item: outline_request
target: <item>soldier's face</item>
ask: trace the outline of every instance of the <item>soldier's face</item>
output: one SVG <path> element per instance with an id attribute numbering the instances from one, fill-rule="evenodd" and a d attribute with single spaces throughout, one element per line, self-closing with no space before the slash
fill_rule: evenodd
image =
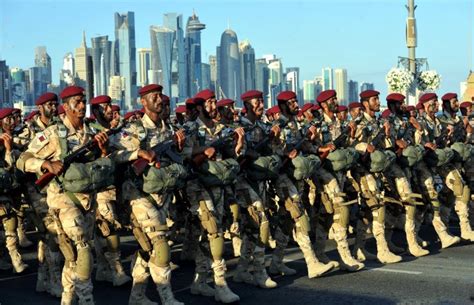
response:
<path id="1" fill-rule="evenodd" d="M 295 98 L 293 98 L 287 101 L 288 110 L 289 114 L 293 115 L 297 115 L 299 111 L 298 100 Z"/>
<path id="2" fill-rule="evenodd" d="M 360 116 L 361 112 L 361 108 L 354 108 L 350 110 L 350 114 L 352 119 L 354 119 Z"/>
<path id="3" fill-rule="evenodd" d="M 338 106 L 339 106 L 338 104 L 337 97 L 333 97 L 331 98 L 325 102 L 327 106 L 329 111 L 334 113 L 337 112 Z"/>
<path id="4" fill-rule="evenodd" d="M 10 132 L 14 130 L 15 124 L 15 119 L 13 115 L 9 115 L 1 120 L 1 129 L 5 132 Z"/>
<path id="5" fill-rule="evenodd" d="M 141 98 L 141 102 L 143 106 L 147 111 L 160 114 L 163 110 L 162 92 L 160 91 L 155 91 L 147 94 Z"/>
<path id="6" fill-rule="evenodd" d="M 169 118 L 170 114 L 170 104 L 168 103 L 164 103 L 163 106 L 163 110 L 161 114 L 162 119 L 165 120 Z"/>
<path id="7" fill-rule="evenodd" d="M 254 98 L 247 102 L 246 102 L 248 106 L 246 106 L 250 109 L 248 109 L 249 113 L 250 111 L 254 113 L 257 118 L 261 118 L 264 112 L 264 103 L 263 98 Z"/>
<path id="8" fill-rule="evenodd" d="M 218 114 L 216 104 L 216 99 L 214 98 L 212 98 L 205 101 L 204 108 L 207 113 L 209 117 L 209 118 L 214 119 L 216 118 Z"/>
<path id="9" fill-rule="evenodd" d="M 374 97 L 370 97 L 368 103 L 369 101 L 369 110 L 373 111 L 374 112 L 379 112 L 380 110 L 380 104 L 379 97 L 377 96 L 372 96 Z"/>
<path id="10" fill-rule="evenodd" d="M 38 106 L 39 111 L 41 114 L 43 116 L 50 119 L 51 118 L 58 115 L 57 114 L 58 102 L 54 101 L 50 101 Z"/>
<path id="11" fill-rule="evenodd" d="M 434 99 L 425 103 L 425 110 L 429 115 L 433 115 L 437 113 L 435 112 L 438 112 L 439 106 L 438 101 Z"/>
<path id="12" fill-rule="evenodd" d="M 454 98 L 450 100 L 450 105 L 453 112 L 458 112 L 459 110 L 459 102 L 457 98 Z"/>
<path id="13" fill-rule="evenodd" d="M 199 111 L 195 108 L 197 107 L 186 107 L 186 117 L 188 121 L 195 121 L 199 115 Z"/>
<path id="14" fill-rule="evenodd" d="M 74 96 L 69 99 L 68 102 L 64 104 L 64 107 L 66 116 L 71 117 L 76 117 L 81 119 L 85 117 L 86 113 L 86 101 L 85 96 L 81 95 L 79 96 Z"/>
<path id="15" fill-rule="evenodd" d="M 219 107 L 219 112 L 222 118 L 226 119 L 227 120 L 232 121 L 234 118 L 234 106 L 232 105 L 227 105 L 229 106 L 225 106 Z"/>
<path id="16" fill-rule="evenodd" d="M 338 119 L 342 121 L 346 121 L 347 119 L 347 111 L 341 111 L 343 112 L 338 112 L 337 115 Z"/>
<path id="17" fill-rule="evenodd" d="M 99 107 L 99 112 L 102 117 L 108 122 L 112 121 L 113 117 L 113 114 L 112 107 L 110 103 L 103 103 L 98 105 Z"/>

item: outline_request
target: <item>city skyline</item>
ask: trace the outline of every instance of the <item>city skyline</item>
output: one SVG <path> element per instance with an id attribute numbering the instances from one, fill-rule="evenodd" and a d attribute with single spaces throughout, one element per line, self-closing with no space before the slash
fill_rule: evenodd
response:
<path id="1" fill-rule="evenodd" d="M 385 94 L 387 90 L 385 75 L 391 67 L 396 66 L 398 56 L 407 56 L 404 41 L 404 24 L 406 16 L 405 1 L 382 1 L 387 10 L 397 12 L 396 19 L 392 13 L 387 20 L 386 35 L 394 34 L 391 47 L 377 46 L 383 44 L 383 40 L 371 42 L 370 31 L 359 33 L 360 40 L 367 40 L 367 46 L 354 43 L 353 38 L 343 34 L 348 45 L 353 42 L 351 51 L 341 53 L 341 47 L 331 45 L 324 47 L 325 30 L 315 32 L 324 39 L 317 39 L 320 45 L 314 49 L 314 57 L 297 56 L 301 53 L 307 55 L 308 49 L 297 47 L 302 43 L 311 42 L 292 39 L 286 43 L 282 40 L 278 46 L 273 46 L 274 42 L 282 39 L 287 31 L 286 27 L 276 24 L 277 14 L 268 30 L 273 33 L 273 40 L 268 37 L 260 38 L 265 29 L 249 31 L 249 25 L 244 22 L 230 22 L 230 28 L 237 34 L 239 41 L 248 40 L 255 51 L 255 59 L 261 58 L 263 54 L 274 54 L 283 61 L 283 67 L 300 67 L 299 80 L 311 80 L 320 75 L 321 69 L 325 67 L 339 67 L 347 70 L 347 80 L 374 83 L 376 89 Z M 448 1 L 438 1 L 434 3 L 426 1 L 415 1 L 419 7 L 416 11 L 418 24 L 419 46 L 417 54 L 421 57 L 427 57 L 431 68 L 438 71 L 442 77 L 441 91 L 459 91 L 459 83 L 466 80 L 470 67 L 472 70 L 472 55 L 469 55 L 469 36 L 472 32 L 468 25 L 472 22 L 472 5 L 467 1 L 454 1 L 457 5 L 448 5 Z M 182 15 L 185 20 L 195 11 L 202 23 L 206 25 L 206 30 L 201 34 L 202 62 L 207 62 L 210 55 L 216 55 L 215 51 L 216 41 L 225 30 L 226 24 L 222 24 L 223 15 L 229 16 L 231 11 L 236 17 L 239 13 L 232 10 L 237 7 L 235 3 L 226 4 L 221 14 L 210 17 L 216 8 L 209 11 L 205 9 L 210 7 L 215 1 L 204 1 L 200 4 L 187 1 L 178 9 L 175 5 L 164 4 L 147 28 L 143 28 L 147 15 L 142 8 L 132 8 L 128 3 L 120 2 L 113 6 L 112 13 L 103 13 L 101 24 L 91 29 L 85 29 L 88 38 L 87 45 L 91 45 L 91 38 L 108 35 L 113 40 L 113 13 L 129 11 L 135 12 L 136 48 L 150 48 L 151 44 L 148 33 L 148 40 L 144 36 L 151 25 L 159 24 L 159 18 L 164 14 L 172 12 Z M 0 59 L 5 60 L 10 68 L 18 67 L 26 70 L 33 66 L 34 49 L 39 46 L 46 46 L 52 62 L 52 73 L 53 83 L 58 84 L 63 57 L 69 52 L 73 52 L 80 42 L 80 36 L 73 37 L 79 30 L 82 36 L 82 29 L 88 27 L 87 23 L 74 25 L 61 44 L 47 38 L 51 33 L 45 33 L 44 39 L 32 38 L 28 40 L 14 39 L 8 30 L 14 27 L 16 32 L 21 33 L 22 29 L 15 27 L 22 15 L 27 16 L 26 8 L 11 13 L 19 18 L 7 18 L 8 11 L 12 9 L 13 2 L 9 0 L 3 2 L 2 17 L 4 26 L 0 46 Z M 446 29 L 439 31 L 440 23 L 427 22 L 433 18 L 426 15 L 435 12 L 439 14 L 446 11 L 454 11 L 469 18 L 461 18 L 454 29 L 459 35 L 443 36 L 452 42 L 457 40 L 456 48 L 436 43 L 437 48 L 433 48 L 433 41 L 427 39 L 436 31 L 440 36 L 454 28 L 451 24 L 444 24 Z M 368 17 L 373 11 L 384 12 L 379 4 L 372 1 L 336 1 L 332 3 L 317 1 L 320 11 L 339 9 L 338 15 L 347 14 L 347 10 L 354 7 L 354 3 L 364 7 Z M 287 10 L 293 11 L 298 7 L 313 7 L 312 3 L 304 1 L 293 7 L 288 2 L 276 1 L 281 4 L 280 12 Z M 339 36 L 340 32 L 347 32 L 346 21 L 340 21 L 331 28 L 334 36 Z M 357 9 L 354 13 L 360 21 L 356 23 L 362 30 L 364 21 L 369 20 L 362 14 L 356 14 L 363 9 L 355 5 Z M 27 46 L 19 52 L 11 52 L 22 45 L 35 44 L 28 52 Z M 55 3 L 51 10 L 62 10 L 63 3 Z M 274 9 L 269 7 L 266 14 L 261 17 L 266 21 Z M 97 4 L 97 12 L 104 12 L 103 2 Z M 26 6 L 26 1 L 15 2 L 20 8 Z M 257 1 L 254 6 L 259 7 L 264 5 L 266 1 Z M 388 21 L 397 19 L 396 31 L 393 31 L 394 25 Z M 450 62 L 446 63 L 446 55 L 442 51 L 450 53 Z M 332 49 L 335 56 L 328 59 L 328 54 Z M 371 56 L 370 65 L 362 63 Z M 73 45 L 68 43 L 70 36 L 74 41 Z M 80 4 L 68 3 L 70 5 L 80 6 Z M 301 24 L 309 23 L 302 19 Z M 382 16 L 373 16 L 380 20 Z M 381 37 L 374 35 L 374 40 Z M 149 0 L 147 5 L 153 5 Z M 296 51 L 291 51 L 292 45 Z M 314 12 L 317 16 L 322 13 Z M 302 57 L 297 61 L 295 57 Z M 428 48 L 432 49 L 427 53 Z"/>

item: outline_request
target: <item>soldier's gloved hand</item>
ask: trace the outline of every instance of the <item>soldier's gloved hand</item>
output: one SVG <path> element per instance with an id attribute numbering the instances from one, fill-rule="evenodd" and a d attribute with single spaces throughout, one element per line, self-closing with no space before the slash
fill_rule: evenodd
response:
<path id="1" fill-rule="evenodd" d="M 55 175 L 59 175 L 63 170 L 63 163 L 60 161 L 51 161 L 48 160 L 44 161 L 41 167 L 41 168 L 46 170 L 51 173 Z"/>
<path id="2" fill-rule="evenodd" d="M 405 149 L 408 145 L 403 139 L 397 139 L 396 141 L 396 145 L 401 149 Z"/>
<path id="3" fill-rule="evenodd" d="M 94 136 L 95 141 L 97 141 L 98 146 L 101 151 L 102 155 L 102 157 L 105 157 L 107 154 L 107 150 L 108 134 L 107 136 L 106 132 L 100 132 Z"/>
<path id="4" fill-rule="evenodd" d="M 213 159 L 214 157 L 215 159 L 216 151 L 214 147 L 209 147 L 204 150 L 204 153 L 209 160 Z"/>
<path id="5" fill-rule="evenodd" d="M 292 159 L 296 158 L 298 154 L 298 150 L 294 149 L 292 150 L 288 153 L 288 158 Z"/>
<path id="6" fill-rule="evenodd" d="M 372 153 L 375 151 L 375 146 L 371 144 L 368 144 L 366 150 L 367 152 Z"/>
<path id="7" fill-rule="evenodd" d="M 328 153 L 333 151 L 337 148 L 336 147 L 333 143 L 329 143 L 329 144 L 323 146 L 319 148 L 319 152 L 322 153 L 326 153 L 326 152 Z"/>
<path id="8" fill-rule="evenodd" d="M 184 129 L 180 129 L 175 133 L 177 146 L 179 151 L 182 151 L 184 147 L 185 141 L 185 133 Z"/>
<path id="9" fill-rule="evenodd" d="M 239 127 L 240 128 L 236 128 L 234 132 L 235 132 L 237 139 L 236 137 L 237 142 L 235 148 L 235 152 L 238 156 L 239 155 L 244 145 L 244 140 L 245 132 L 243 128 Z"/>
<path id="10" fill-rule="evenodd" d="M 275 125 L 271 127 L 270 137 L 274 137 L 278 138 L 280 135 L 280 131 L 281 133 L 280 127 L 277 125 Z"/>
<path id="11" fill-rule="evenodd" d="M 4 140 L 3 141 L 3 144 L 7 153 L 10 153 L 12 149 L 13 145 L 13 138 L 9 134 L 3 133 L 1 134 L 0 135 L 0 139 Z"/>
<path id="12" fill-rule="evenodd" d="M 308 134 L 310 141 L 314 141 L 316 139 L 317 135 L 317 128 L 314 126 L 310 126 L 308 130 Z"/>
<path id="13" fill-rule="evenodd" d="M 421 129 L 422 129 L 420 124 L 419 123 L 416 119 L 417 118 L 411 117 L 410 117 L 409 121 L 412 125 L 413 127 L 419 131 L 421 131 Z"/>
<path id="14" fill-rule="evenodd" d="M 435 150 L 437 147 L 438 146 L 434 143 L 429 142 L 425 144 L 425 147 L 431 149 L 431 150 Z"/>
<path id="15" fill-rule="evenodd" d="M 142 158 L 148 161 L 148 163 L 150 163 L 154 162 L 156 157 L 156 153 L 155 152 L 151 150 L 149 151 L 140 149 L 138 152 L 138 158 Z"/>
<path id="16" fill-rule="evenodd" d="M 230 233 L 234 234 L 235 235 L 239 235 L 240 233 L 240 226 L 239 222 L 233 222 L 230 227 L 229 229 Z"/>

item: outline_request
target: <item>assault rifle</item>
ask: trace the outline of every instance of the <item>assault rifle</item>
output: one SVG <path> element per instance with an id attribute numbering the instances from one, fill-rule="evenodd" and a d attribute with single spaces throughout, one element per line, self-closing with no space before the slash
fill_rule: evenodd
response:
<path id="1" fill-rule="evenodd" d="M 66 170 L 71 164 L 77 162 L 82 159 L 83 159 L 86 154 L 93 149 L 98 146 L 98 142 L 93 138 L 85 144 L 73 152 L 68 155 L 62 160 L 63 166 L 63 170 L 60 174 Z M 35 182 L 35 184 L 38 189 L 42 189 L 52 181 L 57 175 L 50 172 L 46 172 L 39 178 Z M 108 136 L 110 136 L 119 132 L 120 132 L 123 126 L 118 126 L 120 127 L 114 129 L 110 129 L 105 132 Z"/>

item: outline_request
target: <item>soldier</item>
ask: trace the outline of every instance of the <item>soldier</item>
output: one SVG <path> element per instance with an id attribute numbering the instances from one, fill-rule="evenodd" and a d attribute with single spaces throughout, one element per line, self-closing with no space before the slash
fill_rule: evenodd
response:
<path id="1" fill-rule="evenodd" d="M 132 269 L 133 285 L 128 304 L 157 304 L 146 297 L 145 292 L 150 274 L 157 288 L 162 304 L 171 305 L 183 304 L 175 299 L 170 285 L 171 271 L 170 261 L 171 251 L 168 242 L 168 228 L 166 220 L 171 202 L 173 187 L 180 181 L 176 180 L 185 172 L 181 165 L 165 161 L 164 156 L 158 156 L 152 148 L 166 141 L 170 141 L 176 145 L 178 151 L 183 149 L 185 137 L 183 130 L 176 132 L 163 119 L 164 104 L 162 98 L 162 86 L 155 84 L 151 84 L 139 89 L 140 101 L 143 106 L 144 116 L 137 122 L 128 126 L 119 136 L 112 139 L 112 143 L 117 149 L 114 158 L 119 162 L 131 161 L 140 158 L 153 165 L 139 172 L 131 173 L 128 179 L 123 183 L 122 192 L 123 199 L 130 202 L 133 232 L 142 250 L 136 252 L 132 262 Z M 174 177 L 170 176 L 172 170 L 179 170 Z M 164 187 L 164 181 L 168 181 L 170 184 L 168 189 Z"/>
<path id="2" fill-rule="evenodd" d="M 63 290 L 61 304 L 72 304 L 76 294 L 79 299 L 79 304 L 94 304 L 92 292 L 92 284 L 90 276 L 92 269 L 92 257 L 89 243 L 91 238 L 90 228 L 93 226 L 95 214 L 94 205 L 94 189 L 82 189 L 85 184 L 79 185 L 79 179 L 90 179 L 91 172 L 80 172 L 78 168 L 85 168 L 72 163 L 69 168 L 64 168 L 63 160 L 69 153 L 73 152 L 92 140 L 97 142 L 99 151 L 91 151 L 88 156 L 94 158 L 97 153 L 101 158 L 107 155 L 107 134 L 101 133 L 94 136 L 91 129 L 84 121 L 86 109 L 86 102 L 83 87 L 71 86 L 64 89 L 61 94 L 66 115 L 63 122 L 49 127 L 36 135 L 29 145 L 27 150 L 22 154 L 17 162 L 17 167 L 26 172 L 39 173 L 43 171 L 50 173 L 56 176 L 65 170 L 61 185 L 56 181 L 49 183 L 47 189 L 47 201 L 49 208 L 54 211 L 59 237 L 59 244 L 65 258 L 65 263 L 62 276 Z M 97 187 L 108 183 L 106 171 L 111 169 L 110 162 L 104 160 L 102 164 L 104 171 L 95 173 Z M 75 173 L 81 173 L 78 177 Z"/>
<path id="3" fill-rule="evenodd" d="M 414 172 L 418 182 L 417 184 L 430 203 L 433 211 L 433 217 L 432 224 L 441 242 L 442 248 L 446 248 L 458 243 L 460 241 L 459 237 L 450 235 L 447 224 L 442 221 L 441 214 L 441 210 L 448 203 L 440 201 L 440 194 L 444 187 L 436 182 L 435 177 L 438 175 L 433 168 L 437 165 L 430 162 L 430 165 L 427 164 L 427 157 L 416 164 Z M 410 123 L 415 130 L 414 139 L 416 144 L 424 146 L 426 150 L 423 156 L 428 156 L 437 149 L 435 142 L 440 135 L 440 124 L 436 116 L 438 109 L 437 96 L 433 92 L 420 96 L 419 103 L 424 106 L 424 114 L 420 117 L 418 121 L 410 119 Z"/>
<path id="4" fill-rule="evenodd" d="M 347 120 L 348 114 L 348 107 L 343 105 L 339 105 L 338 108 L 336 115 L 339 120 L 343 122 Z"/>
<path id="5" fill-rule="evenodd" d="M 408 113 L 409 117 L 412 117 L 416 119 L 418 115 L 418 111 L 417 113 L 415 106 L 409 105 L 405 108 L 405 111 Z"/>
<path id="6" fill-rule="evenodd" d="M 19 204 L 18 183 L 15 177 L 15 161 L 20 153 L 15 147 L 13 141 L 13 133 L 15 125 L 14 108 L 2 108 L 0 111 L 0 127 L 1 131 L 0 136 L 0 174 L 1 178 L 0 197 L 0 216 L 5 233 L 5 243 L 12 262 L 14 272 L 19 273 L 23 272 L 28 266 L 23 261 L 21 255 L 18 250 L 17 223 L 17 216 L 14 210 Z"/>
<path id="7" fill-rule="evenodd" d="M 279 207 L 277 211 L 280 222 L 279 227 L 274 237 L 277 245 L 272 255 L 272 262 L 270 268 L 270 274 L 292 274 L 292 270 L 285 266 L 283 262 L 283 255 L 291 234 L 295 235 L 295 240 L 303 253 L 306 262 L 309 278 L 319 277 L 333 269 L 335 265 L 321 263 L 316 256 L 309 237 L 310 228 L 309 217 L 302 203 L 300 195 L 303 191 L 305 179 L 313 179 L 320 164 L 319 158 L 315 154 L 319 149 L 310 143 L 316 139 L 316 127 L 311 125 L 306 133 L 297 122 L 295 117 L 298 112 L 298 101 L 295 93 L 291 91 L 283 91 L 277 96 L 278 106 L 281 113 L 279 119 L 287 123 L 273 143 L 274 153 L 278 154 L 282 159 L 286 159 L 284 169 L 290 174 L 280 173 L 274 182 L 274 187 L 279 200 Z"/>
<path id="8" fill-rule="evenodd" d="M 223 186 L 227 185 L 235 181 L 238 164 L 234 159 L 243 153 L 244 145 L 244 132 L 242 128 L 236 128 L 233 132 L 226 129 L 224 125 L 216 122 L 217 114 L 215 93 L 207 89 L 197 93 L 192 101 L 200 115 L 196 120 L 197 130 L 187 144 L 186 155 L 189 160 L 193 159 L 193 163 L 198 173 L 198 179 L 192 179 L 188 181 L 186 189 L 188 200 L 191 205 L 191 213 L 199 218 L 201 227 L 198 233 L 200 242 L 196 255 L 196 271 L 194 280 L 191 286 L 191 293 L 207 296 L 213 296 L 218 301 L 225 303 L 237 302 L 240 298 L 230 290 L 225 279 L 226 265 L 223 256 L 224 251 L 223 222 L 225 202 Z M 213 289 L 206 282 L 209 266 L 213 269 L 215 288 Z M 236 140 L 234 144 L 226 141 L 229 137 L 225 131 L 235 134 Z M 212 179 L 213 175 L 208 172 L 212 170 L 221 177 L 216 180 Z M 216 148 L 210 145 L 220 140 L 224 142 Z M 224 169 L 227 174 L 223 175 L 219 168 Z"/>
<path id="9" fill-rule="evenodd" d="M 244 161 L 240 162 L 243 166 L 243 173 L 238 179 L 236 185 L 236 197 L 242 211 L 242 243 L 241 254 L 235 275 L 233 279 L 237 282 L 244 282 L 264 288 L 274 288 L 278 285 L 268 276 L 265 267 L 265 247 L 268 243 L 270 226 L 266 210 L 266 183 L 272 174 L 277 177 L 281 159 L 271 154 L 271 144 L 268 140 L 265 145 L 260 143 L 264 142 L 266 137 L 278 136 L 279 130 L 278 124 L 272 127 L 262 122 L 263 110 L 263 93 L 256 90 L 251 90 L 242 94 L 241 98 L 247 111 L 247 116 L 241 119 L 242 126 L 250 130 L 246 135 L 247 148 Z M 249 267 L 253 265 L 253 275 L 249 271 Z M 262 172 L 256 170 L 261 168 Z"/>
<path id="10" fill-rule="evenodd" d="M 318 223 L 316 230 L 316 252 L 319 258 L 324 262 L 332 262 L 332 264 L 337 264 L 337 262 L 330 261 L 325 254 L 325 247 L 329 229 L 331 229 L 334 238 L 337 244 L 337 248 L 340 258 L 339 265 L 341 269 L 351 271 L 357 271 L 362 269 L 366 266 L 357 260 L 351 255 L 347 239 L 347 233 L 349 222 L 350 205 L 356 202 L 354 200 L 346 202 L 345 193 L 343 193 L 343 188 L 347 171 L 354 164 L 357 152 L 354 150 L 348 150 L 343 148 L 348 145 L 349 131 L 353 131 L 353 126 L 344 128 L 341 122 L 336 118 L 335 114 L 338 108 L 336 91 L 332 90 L 327 90 L 322 92 L 318 95 L 317 100 L 322 109 L 323 117 L 321 125 L 318 130 L 319 140 L 321 146 L 320 153 L 327 155 L 326 166 L 321 168 L 318 173 L 318 178 L 322 186 L 321 195 L 323 204 L 320 208 Z M 333 142 L 341 138 L 339 148 Z M 343 129 L 350 128 L 348 131 Z M 334 167 L 332 160 L 334 160 Z"/>
<path id="11" fill-rule="evenodd" d="M 352 120 L 354 120 L 361 116 L 363 112 L 363 107 L 361 103 L 357 102 L 353 102 L 348 105 L 350 115 Z"/>
<path id="12" fill-rule="evenodd" d="M 425 112 L 423 103 L 419 102 L 415 105 L 415 107 L 418 113 L 418 117 L 421 118 L 423 116 L 424 112 Z"/>
<path id="13" fill-rule="evenodd" d="M 124 273 L 123 267 L 120 261 L 120 239 L 118 233 L 122 226 L 118 220 L 116 203 L 117 205 L 116 190 L 115 186 L 110 186 L 108 189 L 98 192 L 96 196 L 97 208 L 96 220 L 97 228 L 95 233 L 94 244 L 97 260 L 96 281 L 107 281 L 112 282 L 114 286 L 120 286 L 130 281 L 132 279 Z M 98 131 L 102 131 L 113 128 L 116 128 L 120 119 L 120 115 L 117 115 L 119 109 L 115 108 L 111 104 L 111 98 L 105 94 L 94 98 L 90 100 L 91 112 L 98 122 L 90 126 Z M 104 252 L 104 248 L 108 249 Z"/>
<path id="14" fill-rule="evenodd" d="M 235 102 L 231 99 L 222 99 L 224 100 L 219 100 L 216 104 L 219 114 L 221 121 L 224 125 L 231 124 L 234 122 L 234 118 L 236 110 L 235 111 L 234 104 Z"/>
<path id="15" fill-rule="evenodd" d="M 176 124 L 178 126 L 183 126 L 185 122 L 186 105 L 180 105 L 176 107 L 175 112 L 177 121 Z"/>

